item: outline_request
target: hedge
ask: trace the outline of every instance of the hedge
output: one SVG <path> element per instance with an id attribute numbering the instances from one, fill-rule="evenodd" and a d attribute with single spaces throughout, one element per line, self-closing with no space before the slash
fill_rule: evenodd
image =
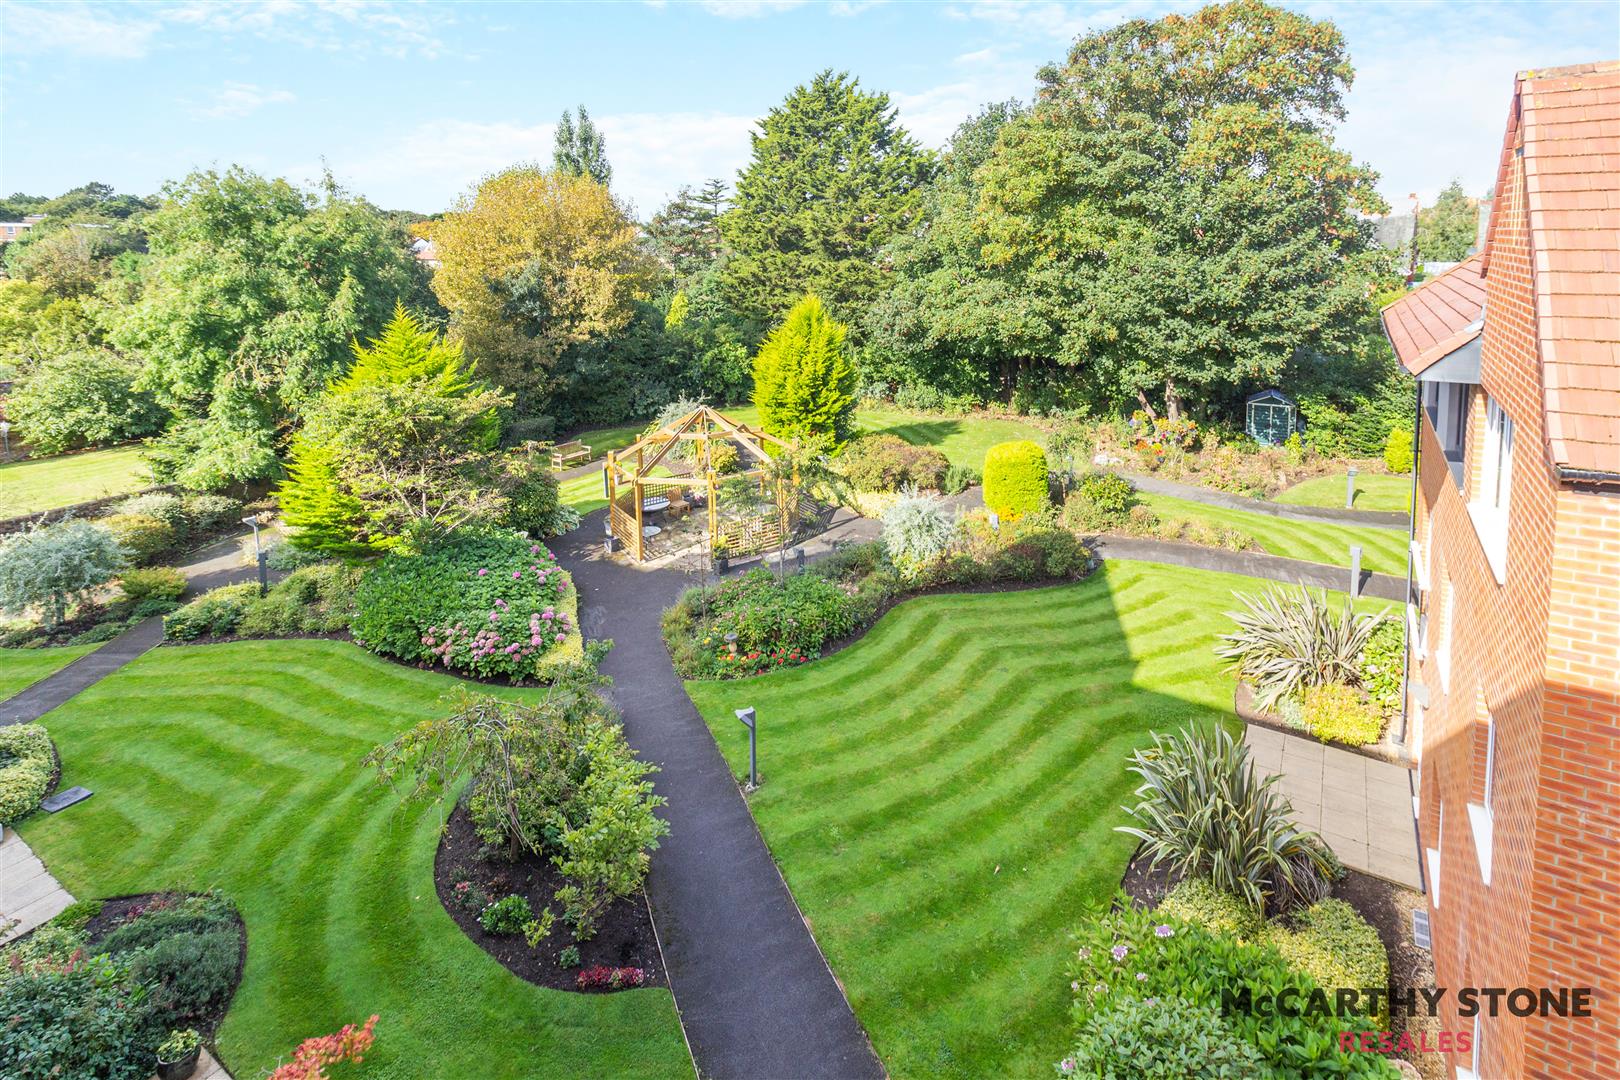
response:
<path id="1" fill-rule="evenodd" d="M 1037 443 L 1028 439 L 996 444 L 987 451 L 984 472 L 983 498 L 986 506 L 1002 518 L 1011 521 L 1049 506 L 1048 467 L 1044 451 Z"/>
<path id="2" fill-rule="evenodd" d="M 51 742 L 44 728 L 36 723 L 0 727 L 0 771 L 0 824 L 15 822 L 35 810 L 47 792 L 54 766 Z"/>

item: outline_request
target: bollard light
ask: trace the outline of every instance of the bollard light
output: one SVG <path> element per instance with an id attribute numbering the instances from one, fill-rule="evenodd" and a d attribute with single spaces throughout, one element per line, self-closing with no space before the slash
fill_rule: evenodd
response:
<path id="1" fill-rule="evenodd" d="M 1349 467 L 1347 474 L 1347 481 L 1345 501 L 1345 508 L 1350 509 L 1354 507 L 1355 485 L 1355 479 L 1357 475 L 1357 469 L 1354 467 Z"/>
<path id="2" fill-rule="evenodd" d="M 258 514 L 241 518 L 242 523 L 252 527 L 255 546 L 255 552 L 259 583 L 259 593 L 262 598 L 267 592 L 267 558 L 260 545 L 260 522 Z"/>
<path id="3" fill-rule="evenodd" d="M 754 708 L 748 707 L 735 710 L 735 716 L 749 729 L 749 773 L 748 790 L 752 790 L 758 787 L 757 764 L 757 741 L 756 712 Z"/>
<path id="4" fill-rule="evenodd" d="M 802 572 L 805 567 L 806 556 L 804 548 L 801 546 L 794 549 L 797 570 Z"/>
<path id="5" fill-rule="evenodd" d="M 987 511 L 987 517 L 988 523 L 993 530 L 999 530 L 1000 520 L 998 514 L 992 511 Z"/>
<path id="6" fill-rule="evenodd" d="M 1359 596 L 1361 589 L 1361 575 L 1362 549 L 1361 545 L 1350 545 L 1350 594 L 1353 598 Z"/>

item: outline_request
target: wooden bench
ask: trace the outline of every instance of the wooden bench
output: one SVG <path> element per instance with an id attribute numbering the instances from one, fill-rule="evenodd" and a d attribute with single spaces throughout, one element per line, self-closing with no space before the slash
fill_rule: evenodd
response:
<path id="1" fill-rule="evenodd" d="M 570 441 L 555 445 L 552 449 L 551 461 L 554 469 L 561 470 L 576 462 L 581 461 L 589 462 L 594 456 L 589 446 L 577 441 Z"/>

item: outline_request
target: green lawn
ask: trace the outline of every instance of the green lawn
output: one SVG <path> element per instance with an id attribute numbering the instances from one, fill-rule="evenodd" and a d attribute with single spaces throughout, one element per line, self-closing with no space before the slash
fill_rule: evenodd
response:
<path id="1" fill-rule="evenodd" d="M 1223 508 L 1185 499 L 1144 493 L 1138 496 L 1140 502 L 1149 506 L 1164 520 L 1200 519 L 1235 529 L 1249 535 L 1266 553 L 1330 565 L 1349 567 L 1349 544 L 1356 543 L 1363 547 L 1362 564 L 1364 570 L 1400 575 L 1405 573 L 1408 538 L 1404 531 L 1366 526 L 1344 526 L 1326 522 L 1291 520 L 1253 512 Z"/>
<path id="2" fill-rule="evenodd" d="M 99 648 L 99 644 L 29 649 L 0 649 L 0 702 L 15 695 L 40 680 L 54 673 L 78 658 Z"/>
<path id="3" fill-rule="evenodd" d="M 1411 500 L 1411 477 L 1379 474 L 1357 475 L 1355 483 L 1354 509 L 1408 513 Z M 1285 504 L 1309 506 L 1343 508 L 1347 474 L 1339 473 L 1300 482 L 1275 497 L 1274 501 Z"/>
<path id="4" fill-rule="evenodd" d="M 122 448 L 27 460 L 0 466 L 0 518 L 32 513 L 139 490 L 150 485 L 152 481 L 137 447 Z"/>
<path id="5" fill-rule="evenodd" d="M 83 898 L 171 888 L 221 888 L 237 902 L 246 920 L 248 949 L 244 979 L 218 1037 L 224 1060 L 237 1077 L 260 1076 L 302 1040 L 379 1013 L 376 1047 L 350 1075 L 417 1080 L 424 1077 L 692 1076 L 690 1063 L 669 991 L 655 988 L 594 997 L 541 989 L 514 977 L 465 937 L 439 905 L 431 874 L 441 809 L 420 804 L 405 806 L 357 762 L 369 749 L 437 709 L 456 680 L 387 663 L 347 643 L 304 639 L 156 649 L 45 718 L 64 762 L 63 784 L 89 786 L 97 797 L 60 815 L 31 817 L 21 828 L 27 840 L 69 890 Z"/>
<path id="6" fill-rule="evenodd" d="M 734 770 L 746 771 L 747 735 L 732 713 L 739 706 L 757 708 L 763 787 L 751 797 L 752 813 L 892 1077 L 1047 1077 L 1067 1044 L 1069 993 L 1064 978 L 1070 928 L 1115 891 L 1135 842 L 1113 830 L 1133 788 L 1125 757 L 1153 731 L 1230 716 L 1233 683 L 1212 651 L 1215 635 L 1228 627 L 1233 591 L 1255 587 L 1247 578 L 1142 563 L 1110 562 L 1093 578 L 1071 586 L 1010 593 L 928 596 L 891 610 L 864 639 L 826 660 L 745 682 L 686 684 Z"/>
<path id="7" fill-rule="evenodd" d="M 856 426 L 861 433 L 891 433 L 913 444 L 938 447 L 953 464 L 967 465 L 981 472 L 987 448 L 999 442 L 1026 438 L 1042 440 L 1042 430 L 1025 422 L 976 416 L 949 418 L 891 408 L 863 408 L 857 413 Z M 585 514 L 606 505 L 599 468 L 561 484 L 562 501 Z M 645 429 L 645 424 L 588 431 L 575 436 L 599 455 L 628 446 Z M 753 405 L 722 408 L 724 414 L 738 422 L 757 427 L 760 415 Z"/>

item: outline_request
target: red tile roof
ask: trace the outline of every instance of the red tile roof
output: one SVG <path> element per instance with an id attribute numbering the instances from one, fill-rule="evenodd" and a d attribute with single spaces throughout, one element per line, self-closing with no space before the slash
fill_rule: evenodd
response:
<path id="1" fill-rule="evenodd" d="M 1384 308 L 1381 313 L 1386 332 L 1402 364 L 1414 375 L 1419 375 L 1435 362 L 1479 336 L 1486 295 L 1482 272 L 1484 256 L 1475 255 L 1417 288 Z"/>
<path id="2" fill-rule="evenodd" d="M 1578 469 L 1620 473 L 1620 61 L 1521 73 L 1517 85 L 1517 112 L 1534 262 L 1538 333 L 1543 366 L 1548 444 L 1554 463 Z"/>

